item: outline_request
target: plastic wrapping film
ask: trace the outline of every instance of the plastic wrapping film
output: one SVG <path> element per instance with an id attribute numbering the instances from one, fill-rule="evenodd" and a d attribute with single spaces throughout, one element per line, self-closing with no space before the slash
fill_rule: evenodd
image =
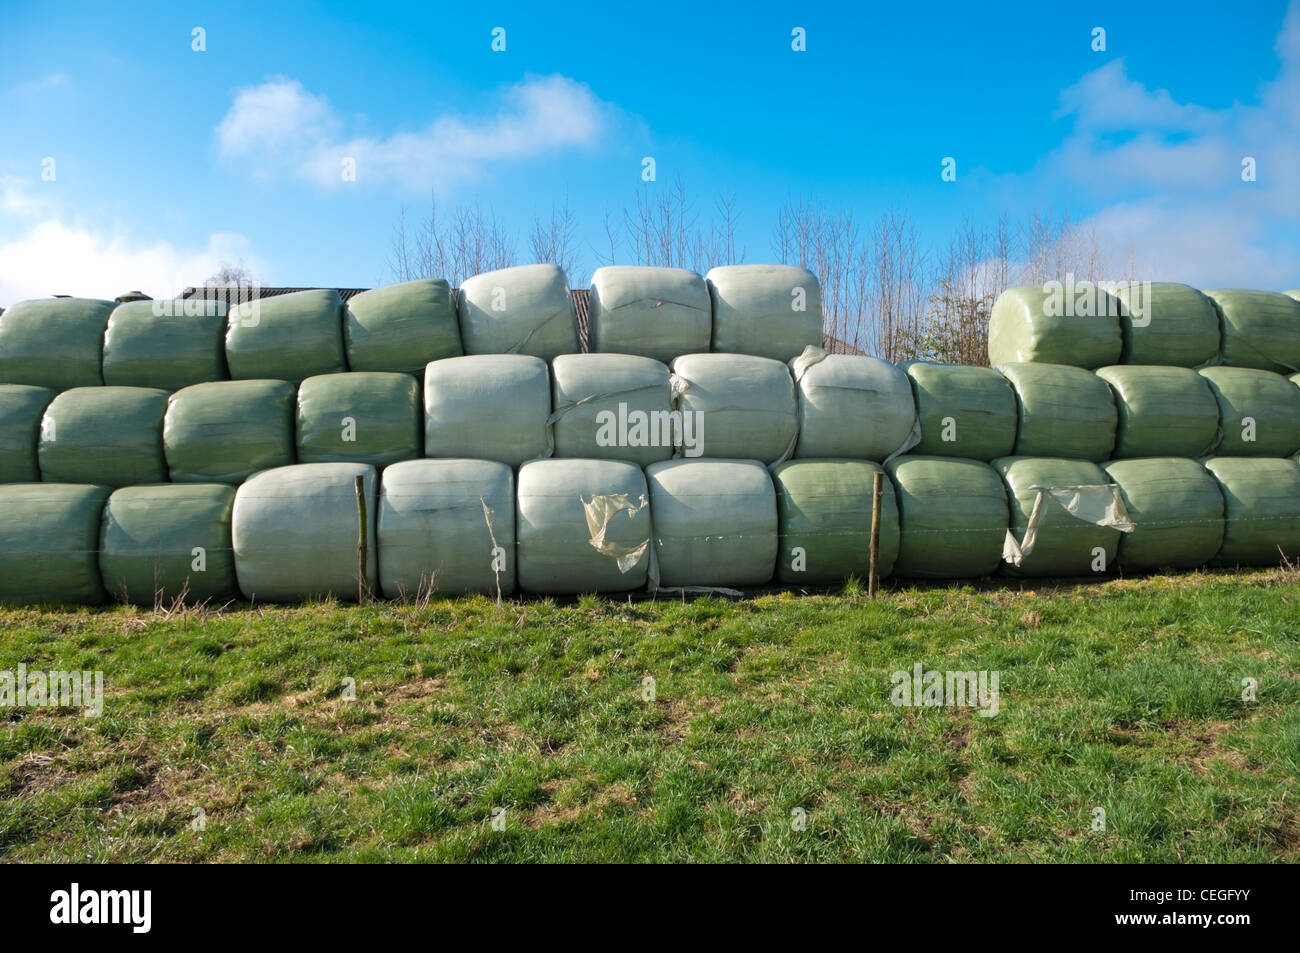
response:
<path id="1" fill-rule="evenodd" d="M 799 429 L 795 457 L 867 459 L 882 463 L 917 446 L 922 437 L 909 378 L 900 368 L 886 361 L 859 355 L 833 355 L 819 347 L 809 347 L 790 364 L 798 395 Z"/>
<path id="2" fill-rule="evenodd" d="M 988 349 L 990 363 L 994 365 L 1023 363 L 1065 365 L 1091 369 L 1119 362 L 1123 346 L 1119 315 L 1119 302 L 1095 286 L 1058 287 L 1058 282 L 1051 287 L 1028 286 L 1007 289 L 996 300 L 990 315 Z"/>
<path id="3" fill-rule="evenodd" d="M 1101 368 L 1096 372 L 1113 390 L 1117 412 L 1117 426 L 1113 458 L 1164 456 L 1199 458 L 1213 452 L 1221 437 L 1219 426 L 1219 405 L 1206 379 L 1189 367 L 1122 365 Z"/>
<path id="4" fill-rule="evenodd" d="M 69 389 L 58 395 L 48 406 L 42 419 L 38 452 L 42 480 L 49 482 L 104 484 L 115 488 L 136 484 L 164 482 L 169 478 L 163 447 L 163 421 L 169 398 L 167 391 L 152 388 L 101 386 Z"/>
<path id="5" fill-rule="evenodd" d="M 1234 456 L 1288 457 L 1300 449 L 1300 390 L 1288 378 L 1270 371 L 1238 367 L 1219 366 L 1203 368 L 1198 373 L 1208 384 L 1218 407 L 1221 437 L 1216 449 L 1217 455 Z"/>
<path id="6" fill-rule="evenodd" d="M 116 305 L 112 301 L 76 298 L 52 298 L 18 302 L 0 314 L 0 384 L 26 384 L 59 390 L 103 384 L 101 365 L 105 332 L 109 317 Z"/>
<path id="7" fill-rule="evenodd" d="M 463 348 L 466 355 L 507 354 L 530 355 L 548 362 L 561 354 L 579 353 L 580 348 L 572 300 L 563 271 L 552 264 L 534 264 L 503 269 L 473 276 L 462 283 L 458 296 L 458 317 Z"/>
<path id="8" fill-rule="evenodd" d="M 1007 379 L 990 368 L 911 361 L 900 365 L 910 380 L 917 412 L 917 423 L 921 435 L 918 443 L 907 451 L 920 455 L 949 456 L 986 461 L 1013 453 L 1016 437 L 1018 410 L 1015 392 Z"/>
<path id="9" fill-rule="evenodd" d="M 1225 502 L 1224 544 L 1211 564 L 1221 566 L 1277 565 L 1283 560 L 1300 560 L 1300 467 L 1294 459 L 1284 459 L 1216 456 L 1205 461 L 1205 467 L 1218 481 Z"/>
<path id="10" fill-rule="evenodd" d="M 1107 383 L 1095 374 L 1077 367 L 1061 365 L 1017 363 L 1000 365 L 995 369 L 1009 380 L 1017 396 L 1018 414 L 1017 434 L 1014 455 L 1085 459 L 1098 462 L 1110 459 L 1113 453 L 1117 423 L 1117 412 L 1113 394 Z"/>
<path id="11" fill-rule="evenodd" d="M 1134 530 L 1121 537 L 1117 556 L 1119 567 L 1126 571 L 1150 571 L 1160 569 L 1187 569 L 1205 565 L 1216 556 L 1222 544 L 1224 532 L 1224 500 L 1215 479 L 1198 461 L 1172 457 L 1153 457 L 1112 461 L 1102 465 L 1106 474 L 1118 487 Z"/>
<path id="12" fill-rule="evenodd" d="M 303 381 L 298 390 L 296 410 L 296 446 L 298 462 L 347 462 L 368 463 L 378 467 L 423 456 L 423 426 L 419 383 L 411 374 L 395 372 L 355 372 L 314 376 Z"/>
<path id="13" fill-rule="evenodd" d="M 399 372 L 417 374 L 431 361 L 463 354 L 458 320 L 451 290 L 447 282 L 441 279 L 420 279 L 377 288 L 354 295 L 344 306 L 343 327 L 348 368 L 353 371 Z"/>
<path id="14" fill-rule="evenodd" d="M 111 491 L 105 486 L 50 483 L 0 485 L 0 604 L 97 604 L 105 600 L 98 560 L 100 530 L 104 504 Z"/>
<path id="15" fill-rule="evenodd" d="M 1183 284 L 1168 282 L 1120 283 L 1114 294 L 1121 304 L 1120 317 L 1123 345 L 1120 363 L 1135 365 L 1170 365 L 1193 368 L 1217 361 L 1221 340 L 1220 320 L 1213 301 L 1196 289 Z"/>
<path id="16" fill-rule="evenodd" d="M 713 317 L 711 351 L 760 356 L 785 363 L 797 357 L 809 346 L 819 347 L 823 344 L 821 290 L 817 277 L 804 268 L 788 265 L 721 265 L 710 270 L 705 277 L 710 293 Z"/>
<path id="17" fill-rule="evenodd" d="M 1229 366 L 1261 369 L 1279 373 L 1300 372 L 1300 302 L 1286 295 L 1268 291 L 1230 289 L 1226 290 L 1209 290 L 1204 293 L 1214 301 L 1221 321 L 1221 351 L 1222 363 Z"/>
<path id="18" fill-rule="evenodd" d="M 383 470 L 379 494 L 377 536 L 380 582 L 385 597 L 417 596 L 424 592 L 510 594 L 516 590 L 514 474 L 509 466 L 493 461 L 462 459 L 425 459 L 394 464 Z"/>
<path id="19" fill-rule="evenodd" d="M 103 349 L 103 382 L 108 385 L 154 387 L 172 391 L 197 383 L 229 379 L 225 356 L 225 335 L 227 327 L 227 306 L 223 301 L 202 299 L 180 300 L 140 300 L 117 305 L 108 320 Z"/>
<path id="20" fill-rule="evenodd" d="M 28 385 L 0 384 L 0 483 L 39 482 L 41 478 L 38 460 L 38 447 L 41 424 L 45 410 L 58 393 L 53 389 Z"/>
<path id="21" fill-rule="evenodd" d="M 424 382 L 425 432 L 425 456 L 495 460 L 513 466 L 551 454 L 551 388 L 548 366 L 538 357 L 516 354 L 484 354 L 450 358 L 429 363 Z"/>
<path id="22" fill-rule="evenodd" d="M 628 354 L 584 354 L 559 356 L 552 362 L 552 412 L 548 420 L 552 432 L 556 457 L 626 460 L 644 465 L 673 456 L 684 435 L 680 412 L 674 413 L 673 402 L 676 392 L 669 369 L 657 360 Z"/>
<path id="23" fill-rule="evenodd" d="M 163 422 L 163 444 L 171 482 L 214 482 L 238 484 L 257 471 L 294 464 L 296 458 L 294 418 L 297 388 L 289 382 L 268 380 L 243 380 L 197 384 L 171 394 Z"/>
<path id="24" fill-rule="evenodd" d="M 647 357 L 667 364 L 679 355 L 709 351 L 712 331 L 712 306 L 708 287 L 703 276 L 685 269 L 638 266 L 606 266 L 596 270 L 592 277 L 590 292 L 590 342 L 592 352 L 612 352 Z"/>
<path id="25" fill-rule="evenodd" d="M 701 437 L 691 456 L 725 459 L 756 459 L 766 463 L 774 463 L 787 458 L 793 453 L 799 434 L 799 422 L 794 384 L 786 364 L 764 357 L 729 353 L 683 355 L 674 360 L 671 371 L 678 377 L 676 407 L 684 415 L 692 413 L 696 436 Z"/>
<path id="26" fill-rule="evenodd" d="M 342 319 L 343 304 L 336 290 L 316 289 L 262 298 L 236 305 L 228 311 L 225 350 L 231 379 L 274 379 L 296 382 L 315 375 L 337 373 L 347 370 L 344 357 Z"/>

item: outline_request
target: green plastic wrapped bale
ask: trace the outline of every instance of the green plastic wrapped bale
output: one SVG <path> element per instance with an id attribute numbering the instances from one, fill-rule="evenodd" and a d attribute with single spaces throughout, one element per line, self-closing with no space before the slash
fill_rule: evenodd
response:
<path id="1" fill-rule="evenodd" d="M 1281 373 L 1300 371 L 1300 301 L 1278 292 L 1233 289 L 1205 291 L 1206 295 L 1216 303 L 1221 323 L 1221 347 L 1222 363 L 1229 366 L 1261 369 Z"/>
<path id="2" fill-rule="evenodd" d="M 1224 535 L 1224 502 L 1216 479 L 1197 461 L 1173 457 L 1156 457 L 1113 461 L 1102 466 L 1110 481 L 1118 485 L 1127 513 L 1135 528 L 1131 533 L 1121 534 L 1117 558 L 1119 567 L 1126 571 L 1150 571 L 1164 569 L 1189 569 L 1208 564 L 1219 551 Z"/>
<path id="3" fill-rule="evenodd" d="M 755 586 L 768 583 L 773 578 L 779 543 L 779 528 L 774 487 L 767 469 L 756 460 L 678 460 L 653 463 L 645 471 L 650 494 L 659 585 L 666 588 Z"/>
<path id="4" fill-rule="evenodd" d="M 342 320 L 343 305 L 337 291 L 330 289 L 315 289 L 258 299 L 238 305 L 229 311 L 225 343 L 225 353 L 231 379 L 273 379 L 296 382 L 311 376 L 346 371 L 343 343 Z"/>
<path id="5" fill-rule="evenodd" d="M 1118 458 L 1169 456 L 1199 458 L 1213 451 L 1218 440 L 1219 426 L 1219 407 L 1206 379 L 1190 368 L 1165 366 L 1119 365 L 1099 369 L 1096 373 L 1111 386 L 1117 409 L 1117 429 L 1113 457 Z"/>
<path id="6" fill-rule="evenodd" d="M 802 458 L 846 458 L 882 461 L 913 446 L 920 436 L 911 386 L 905 373 L 892 363 L 868 356 L 833 354 L 814 347 L 790 363 L 798 397 L 799 437 L 795 455 Z"/>
<path id="7" fill-rule="evenodd" d="M 1235 457 L 1212 457 L 1204 464 L 1218 482 L 1225 502 L 1225 528 L 1223 544 L 1212 564 L 1219 566 L 1276 566 L 1285 558 L 1292 561 L 1300 558 L 1300 465 L 1290 459 Z"/>
<path id="8" fill-rule="evenodd" d="M 94 386 L 103 384 L 101 364 L 105 330 L 115 302 L 93 299 L 69 298 L 52 298 L 17 302 L 0 316 L 0 383 L 25 384 L 61 390 L 83 386 Z"/>
<path id="9" fill-rule="evenodd" d="M 109 318 L 104 340 L 103 361 L 103 378 L 106 385 L 156 387 L 174 391 L 193 384 L 228 379 L 224 340 L 227 324 L 227 304 L 218 300 L 186 299 L 170 301 L 140 300 L 117 305 Z"/>
<path id="10" fill-rule="evenodd" d="M 41 423 L 45 411 L 57 392 L 48 388 L 25 385 L 0 384 L 0 483 L 39 482 L 38 446 Z"/>
<path id="11" fill-rule="evenodd" d="M 110 496 L 104 509 L 99 567 L 107 593 L 135 604 L 152 605 L 161 598 L 166 604 L 182 597 L 187 604 L 211 601 L 217 605 L 239 597 L 231 540 L 231 523 L 235 489 L 221 484 L 166 484 L 120 488 Z"/>
<path id="12" fill-rule="evenodd" d="M 99 386 L 70 389 L 58 395 L 47 408 L 42 422 L 38 452 L 42 480 L 47 482 L 84 483 L 94 482 L 116 488 L 135 484 L 165 482 L 169 476 L 163 449 L 163 419 L 169 396 L 166 391 L 152 388 Z"/>
<path id="13" fill-rule="evenodd" d="M 791 454 L 799 430 L 795 388 L 786 364 L 757 355 L 719 354 L 682 355 L 672 363 L 678 394 L 677 405 L 682 414 L 684 436 L 689 425 L 694 438 L 685 446 L 684 456 L 736 459 L 757 459 L 770 464 Z"/>
<path id="14" fill-rule="evenodd" d="M 257 471 L 295 463 L 295 433 L 294 422 L 297 387 L 284 381 L 260 380 L 199 383 L 176 392 L 170 397 L 164 419 L 163 441 L 171 482 L 211 482 L 238 484 Z"/>
<path id="15" fill-rule="evenodd" d="M 530 355 L 548 362 L 560 354 L 579 353 L 580 347 L 572 300 L 563 271 L 553 264 L 535 264 L 498 270 L 474 276 L 464 281 L 458 294 L 458 318 L 464 351 L 466 355 L 509 354 Z"/>
<path id="16" fill-rule="evenodd" d="M 416 378 L 409 374 L 393 372 L 351 372 L 310 377 L 303 381 L 298 391 L 296 441 L 298 463 L 337 462 L 368 463 L 380 468 L 399 461 L 417 459 L 423 455 L 420 389 Z"/>
<path id="17" fill-rule="evenodd" d="M 0 485 L 0 604 L 99 604 L 104 598 L 97 557 L 102 511 L 110 490 L 104 486 L 45 483 Z"/>
<path id="18" fill-rule="evenodd" d="M 1015 455 L 1074 458 L 1100 462 L 1112 457 L 1117 426 L 1117 412 L 1113 395 L 1108 384 L 1096 375 L 1077 367 L 1047 364 L 1006 364 L 996 368 L 1011 384 L 1017 398 L 1018 416 Z"/>
<path id="19" fill-rule="evenodd" d="M 788 461 L 773 468 L 771 474 L 777 499 L 780 543 L 776 569 L 776 580 L 785 585 L 831 585 L 853 575 L 865 580 L 869 576 L 874 474 L 882 473 L 881 519 L 877 568 L 879 577 L 889 576 L 898 553 L 899 536 L 898 517 L 892 484 L 879 465 L 870 461 L 801 459 Z"/>
<path id="20" fill-rule="evenodd" d="M 1184 284 L 1168 282 L 1133 282 L 1120 284 L 1114 292 L 1121 304 L 1120 320 L 1123 337 L 1123 350 L 1119 363 L 1139 365 L 1171 365 L 1192 368 L 1215 361 L 1220 347 L 1220 321 L 1213 302 L 1199 291 Z"/>
<path id="21" fill-rule="evenodd" d="M 595 352 L 613 352 L 647 357 L 667 364 L 679 355 L 709 351 L 712 326 L 712 307 L 708 287 L 702 276 L 686 269 L 637 266 L 604 266 L 593 274 L 589 298 L 591 350 Z"/>
<path id="22" fill-rule="evenodd" d="M 821 347 L 823 343 L 821 290 L 817 277 L 806 269 L 789 265 L 753 264 L 714 267 L 705 275 L 712 302 L 712 351 L 755 355 L 783 362 L 793 360 L 809 346 Z"/>
<path id="23" fill-rule="evenodd" d="M 281 467 L 256 474 L 238 487 L 233 508 L 232 535 L 235 565 L 240 588 L 248 599 L 260 602 L 294 602 L 329 596 L 344 600 L 358 599 L 358 549 L 360 517 L 354 479 L 362 475 L 367 528 L 366 584 L 373 590 L 377 580 L 376 514 L 377 474 L 373 466 L 350 463 L 316 463 Z"/>
<path id="24" fill-rule="evenodd" d="M 673 414 L 669 369 L 659 361 L 633 354 L 594 354 L 560 355 L 552 364 L 553 431 L 556 457 L 625 460 L 644 465 L 673 456 L 673 447 L 685 438 L 680 415 Z"/>
<path id="25" fill-rule="evenodd" d="M 458 320 L 450 287 L 444 279 L 421 279 L 373 289 L 354 296 L 345 304 L 344 327 L 348 368 L 353 371 L 385 371 L 418 374 L 429 361 L 462 355 Z"/>
<path id="26" fill-rule="evenodd" d="M 1035 545 L 1019 565 L 1004 563 L 1001 571 L 1012 576 L 1069 577 L 1094 575 L 1112 570 L 1122 532 L 1112 526 L 1098 525 L 1075 516 L 1050 493 L 1044 494 Z M 1112 482 L 1100 467 L 1090 461 L 1015 456 L 995 459 L 992 464 L 1005 483 L 1010 513 L 1010 531 L 1023 544 L 1040 488 L 1102 487 Z"/>
<path id="27" fill-rule="evenodd" d="M 383 470 L 380 490 L 377 534 L 382 591 L 387 598 L 418 597 L 429 591 L 456 594 L 476 592 L 509 595 L 516 587 L 515 544 L 515 501 L 513 471 L 503 463 L 482 460 L 428 459 L 396 463 Z"/>
<path id="28" fill-rule="evenodd" d="M 1198 372 L 1208 383 L 1218 405 L 1222 440 L 1217 449 L 1218 455 L 1248 457 L 1288 457 L 1300 449 L 1300 389 L 1287 378 L 1273 372 L 1247 368 L 1218 366 L 1203 368 Z"/>
<path id="29" fill-rule="evenodd" d="M 1118 363 L 1122 349 L 1118 300 L 1089 283 L 1062 286 L 1060 282 L 1050 282 L 1045 286 L 1008 288 L 997 298 L 990 316 L 988 351 L 991 364 L 1027 363 L 1065 365 L 1090 369 Z"/>
<path id="30" fill-rule="evenodd" d="M 515 354 L 485 355 L 450 358 L 429 363 L 424 382 L 425 432 L 425 456 L 432 457 L 465 458 L 495 460 L 513 466 L 550 453 L 550 435 L 547 421 L 551 411 L 550 375 L 546 364 L 537 357 Z"/>
<path id="31" fill-rule="evenodd" d="M 635 464 L 606 460 L 555 459 L 526 462 L 518 472 L 516 525 L 518 586 L 522 591 L 541 594 L 567 594 L 627 591 L 645 587 L 650 561 L 651 516 L 645 476 Z"/>
<path id="32" fill-rule="evenodd" d="M 990 368 L 914 361 L 901 365 L 910 380 L 921 432 L 920 442 L 908 452 L 919 455 L 951 456 L 985 461 L 1010 454 L 1014 448 L 1017 430 L 1017 403 L 1015 393 L 1007 379 Z"/>
<path id="33" fill-rule="evenodd" d="M 899 552 L 892 571 L 895 576 L 927 579 L 976 578 L 992 574 L 1001 562 L 1009 515 L 1005 489 L 997 472 L 986 462 L 947 457 L 906 455 L 895 458 L 884 466 L 894 486 L 899 518 Z"/>

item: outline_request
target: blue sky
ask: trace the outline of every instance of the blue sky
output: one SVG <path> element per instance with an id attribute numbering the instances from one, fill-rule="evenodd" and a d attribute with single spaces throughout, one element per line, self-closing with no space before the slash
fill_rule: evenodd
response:
<path id="1" fill-rule="evenodd" d="M 538 4 L 464 5 L 320 3 L 170 5 L 8 4 L 0 17 L 0 306 L 48 292 L 112 296 L 133 287 L 160 297 L 206 277 L 221 259 L 243 259 L 268 284 L 368 286 L 387 280 L 390 234 L 402 204 L 420 208 L 433 188 L 444 207 L 476 202 L 492 208 L 517 231 L 522 254 L 531 220 L 568 194 L 586 244 L 601 246 L 603 208 L 630 205 L 640 184 L 641 157 L 655 156 L 659 188 L 679 176 L 705 213 L 722 190 L 736 193 L 747 261 L 768 259 L 775 212 L 789 198 L 807 196 L 871 219 L 890 207 L 908 206 L 929 243 L 940 246 L 960 221 L 1050 208 L 1088 223 L 1127 266 L 1129 247 L 1154 277 L 1212 285 L 1300 286 L 1300 11 L 1281 1 L 1178 3 L 952 5 L 654 4 L 553 8 Z M 1256 158 L 1258 181 L 1241 182 L 1243 156 Z M 957 182 L 939 178 L 944 156 L 957 158 Z M 357 159 L 356 182 L 341 181 L 343 156 Z M 791 51 L 791 29 L 806 29 L 807 52 Z M 506 52 L 491 51 L 492 29 L 506 29 Z M 1106 52 L 1090 49 L 1096 26 L 1106 29 Z M 206 51 L 191 50 L 194 27 L 205 30 Z M 54 159 L 54 181 L 42 179 L 45 160 Z"/>

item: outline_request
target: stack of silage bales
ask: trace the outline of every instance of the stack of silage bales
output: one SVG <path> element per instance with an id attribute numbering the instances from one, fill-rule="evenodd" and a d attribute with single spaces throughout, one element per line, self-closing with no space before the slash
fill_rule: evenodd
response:
<path id="1" fill-rule="evenodd" d="M 59 300 L 20 303 L 0 315 L 0 602 L 94 602 L 107 598 L 291 601 L 320 596 L 356 598 L 361 571 L 376 593 L 395 598 L 424 591 L 558 594 L 780 585 L 823 586 L 867 572 L 875 477 L 882 476 L 879 572 L 906 578 L 966 578 L 990 574 L 1080 576 L 1115 570 L 1268 563 L 1300 552 L 1300 375 L 1300 299 L 1263 292 L 1199 292 L 1182 285 L 1127 286 L 1080 297 L 1078 287 L 1011 289 L 995 304 L 988 345 L 995 368 L 888 361 L 822 351 L 820 288 L 809 271 L 784 265 L 726 266 L 703 276 L 680 269 L 616 266 L 596 271 L 590 293 L 590 353 L 583 353 L 567 282 L 556 266 L 532 265 L 474 276 L 455 295 L 444 281 L 422 279 L 341 299 L 333 290 L 302 291 L 245 303 Z"/>
<path id="2" fill-rule="evenodd" d="M 1206 565 L 1271 565 L 1300 554 L 1300 411 L 1300 370 L 1300 299 L 1266 291 L 1198 291 L 1181 284 L 1130 282 L 1107 288 L 1085 283 L 1012 289 L 997 300 L 990 322 L 989 357 L 1016 386 L 1021 412 L 1016 454 L 1086 458 L 1101 464 L 1101 482 L 1111 486 L 1121 506 L 1106 507 L 1106 491 L 1082 489 L 1099 475 L 1078 470 L 1079 491 L 1050 485 L 1067 477 L 1061 461 L 1039 460 L 1034 478 L 1050 490 L 1031 494 L 1044 527 L 1073 515 L 1074 543 L 1059 532 L 1053 545 L 1076 568 L 1085 563 L 1094 571 L 1110 565 L 1110 547 L 1098 531 L 1119 529 L 1115 559 L 1121 569 L 1137 571 Z M 1114 404 L 1114 441 L 1108 452 L 1100 425 L 1109 414 L 1100 396 L 1087 397 L 1086 372 L 1090 371 L 1109 388 Z M 1019 561 L 1018 571 L 1057 575 L 1072 567 L 1053 557 L 1040 563 L 1041 550 Z M 1024 528 L 1030 495 L 1020 479 L 1013 503 L 1013 535 Z M 1058 420 L 1047 432 L 1035 426 L 1034 419 L 1045 405 Z M 1011 489 L 1017 464 L 1000 466 Z M 1025 381 L 1033 381 L 1047 394 L 1024 391 Z"/>

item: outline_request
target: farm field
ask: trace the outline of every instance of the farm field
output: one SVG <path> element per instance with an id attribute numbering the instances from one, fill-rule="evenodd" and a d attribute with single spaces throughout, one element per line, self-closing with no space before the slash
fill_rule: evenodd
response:
<path id="1" fill-rule="evenodd" d="M 856 582 L 835 593 L 764 592 L 733 601 L 714 597 L 495 601 L 476 597 L 358 606 L 325 602 L 296 607 L 234 605 L 193 609 L 0 610 L 0 670 L 103 671 L 105 698 L 101 716 L 53 707 L 0 707 L 0 859 L 12 861 L 496 861 L 1295 862 L 1300 860 L 1300 572 L 1204 572 L 1095 583 L 1005 582 L 926 588 L 888 582 L 875 603 Z M 911 707 L 892 705 L 893 674 L 919 665 L 925 670 L 997 672 L 997 714 L 969 706 Z"/>

